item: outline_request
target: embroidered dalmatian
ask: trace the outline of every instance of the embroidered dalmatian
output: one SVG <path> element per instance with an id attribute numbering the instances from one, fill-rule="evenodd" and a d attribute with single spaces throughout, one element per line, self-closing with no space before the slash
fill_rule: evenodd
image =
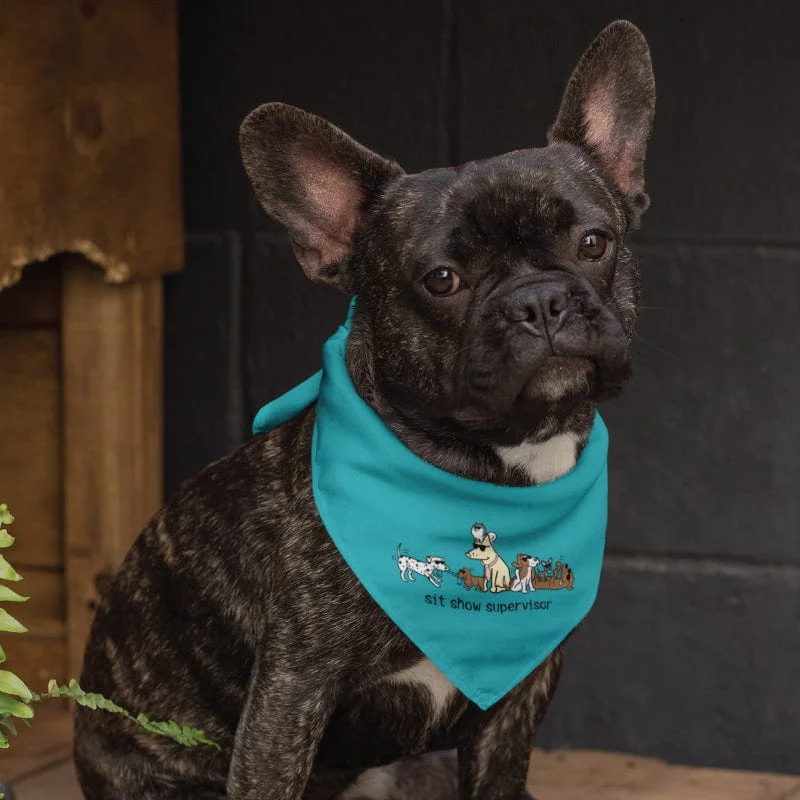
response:
<path id="1" fill-rule="evenodd" d="M 397 561 L 401 579 L 405 582 L 415 582 L 414 574 L 418 574 L 426 578 L 434 587 L 440 588 L 442 573 L 448 572 L 449 568 L 442 556 L 428 556 L 424 562 L 401 553 L 401 544 L 397 545 Z"/>

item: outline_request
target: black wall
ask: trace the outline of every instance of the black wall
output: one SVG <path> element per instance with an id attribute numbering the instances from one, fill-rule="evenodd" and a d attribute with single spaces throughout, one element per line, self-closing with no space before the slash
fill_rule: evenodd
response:
<path id="1" fill-rule="evenodd" d="M 800 124 L 798 35 L 793 3 L 784 2 L 572 2 L 440 0 L 260 3 L 185 0 L 181 10 L 184 171 L 188 269 L 167 282 L 167 489 L 244 439 L 256 408 L 317 369 L 320 345 L 344 315 L 346 299 L 303 280 L 282 234 L 272 228 L 256 204 L 239 163 L 237 129 L 246 112 L 262 101 L 280 99 L 323 115 L 412 171 L 542 143 L 570 70 L 590 39 L 612 18 L 628 17 L 641 26 L 651 44 L 660 99 L 646 176 L 653 201 L 636 248 L 643 261 L 644 296 L 635 381 L 624 396 L 604 411 L 612 434 L 611 503 L 608 558 L 598 604 L 582 632 L 571 641 L 564 679 L 541 740 L 544 745 L 628 750 L 693 763 L 800 772 L 800 355 Z"/>

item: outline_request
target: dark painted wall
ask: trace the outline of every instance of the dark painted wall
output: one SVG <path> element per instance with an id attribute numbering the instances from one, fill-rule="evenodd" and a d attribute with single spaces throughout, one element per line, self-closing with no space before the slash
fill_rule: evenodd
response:
<path id="1" fill-rule="evenodd" d="M 644 309 L 637 346 L 637 375 L 628 393 L 605 410 L 612 434 L 610 549 L 598 604 L 584 630 L 571 641 L 564 679 L 541 740 L 544 745 L 628 750 L 693 763 L 800 772 L 800 357 L 800 102 L 796 14 L 791 2 L 573 2 L 442 0 L 258 3 L 185 0 L 181 23 L 187 270 L 167 282 L 167 482 L 170 492 L 187 475 L 240 443 L 258 406 L 317 369 L 319 345 L 343 316 L 346 299 L 304 281 L 286 243 L 257 207 L 240 166 L 236 133 L 242 117 L 260 101 L 280 99 L 327 116 L 366 144 L 415 170 L 542 143 L 571 67 L 602 25 L 622 15 L 641 25 L 651 44 L 660 98 L 647 172 L 653 203 L 637 242 L 644 269 Z"/>

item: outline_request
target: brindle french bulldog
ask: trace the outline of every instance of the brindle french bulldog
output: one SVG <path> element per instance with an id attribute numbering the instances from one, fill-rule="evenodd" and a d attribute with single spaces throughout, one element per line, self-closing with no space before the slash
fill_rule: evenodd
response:
<path id="1" fill-rule="evenodd" d="M 241 126 L 244 165 L 265 211 L 285 226 L 305 274 L 359 296 L 346 356 L 357 390 L 414 453 L 445 470 L 475 479 L 519 486 L 550 480 L 571 469 L 589 433 L 595 403 L 618 394 L 629 376 L 629 350 L 639 303 L 638 267 L 625 242 L 648 205 L 642 169 L 656 101 L 648 46 L 636 27 L 622 20 L 609 25 L 588 48 L 572 76 L 546 146 L 411 175 L 316 116 L 276 102 L 256 108 Z M 313 407 L 277 430 L 256 437 L 188 482 L 140 535 L 96 613 L 81 681 L 85 689 L 105 694 L 132 711 L 201 727 L 222 749 L 186 748 L 138 731 L 117 716 L 77 709 L 75 755 L 80 781 L 87 798 L 113 800 L 393 798 L 518 800 L 523 794 L 529 755 L 560 673 L 561 647 L 499 703 L 484 712 L 468 702 L 395 626 L 354 577 L 322 526 L 311 494 L 309 448 L 314 419 Z M 314 582 L 294 581 L 292 593 L 277 591 L 284 577 L 310 574 Z"/>

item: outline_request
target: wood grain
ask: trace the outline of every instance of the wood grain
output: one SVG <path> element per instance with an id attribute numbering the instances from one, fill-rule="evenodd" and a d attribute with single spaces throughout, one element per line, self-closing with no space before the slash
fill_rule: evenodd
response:
<path id="1" fill-rule="evenodd" d="M 60 774 L 59 767 L 71 755 L 72 745 L 72 716 L 61 703 L 53 706 L 39 706 L 29 729 L 23 725 L 18 728 L 19 736 L 12 740 L 11 748 L 0 754 L 0 778 L 7 782 L 12 782 L 17 796 L 16 800 L 21 800 L 20 790 L 25 784 L 17 782 L 28 776 L 41 772 L 51 766 L 57 765 L 51 776 Z M 66 800 L 73 785 L 77 788 L 74 776 L 63 784 L 63 791 L 58 791 L 47 794 L 34 794 L 33 798 L 47 798 L 47 800 Z M 80 799 L 80 793 L 73 796 Z M 51 787 L 58 786 L 50 782 Z"/>
<path id="2" fill-rule="evenodd" d="M 181 268 L 183 251 L 178 112 L 177 10 L 175 0 L 117 0 L 113 3 L 40 0 L 34 3 L 18 2 L 0 3 L 0 150 L 3 154 L 3 189 L 0 193 L 0 290 L 16 282 L 27 263 L 44 260 L 59 252 L 80 252 L 105 268 L 112 282 L 151 277 Z"/>
<path id="3" fill-rule="evenodd" d="M 51 678 L 62 681 L 68 678 L 66 671 L 66 651 L 65 587 L 63 571 L 24 569 L 23 580 L 12 587 L 20 593 L 31 597 L 27 602 L 18 604 L 7 604 L 6 609 L 29 629 L 26 634 L 8 634 L 3 642 L 7 657 L 7 667 L 18 675 L 35 691 L 43 691 Z"/>
<path id="4" fill-rule="evenodd" d="M 51 768 L 29 777 L 15 785 L 15 800 L 83 800 L 83 795 L 78 786 L 73 763 L 69 761 L 64 761 Z"/>
<path id="5" fill-rule="evenodd" d="M 63 321 L 62 352 L 64 372 L 64 518 L 69 668 L 72 675 L 79 673 L 88 632 L 99 597 L 98 586 L 105 576 L 113 575 L 137 534 L 162 503 L 162 329 L 163 325 L 162 286 L 159 279 L 115 286 L 106 285 L 100 270 L 77 257 L 66 264 L 63 279 Z"/>
<path id="6" fill-rule="evenodd" d="M 20 568 L 23 580 L 9 585 L 17 592 L 30 598 L 27 602 L 6 605 L 6 609 L 28 628 L 30 635 L 49 638 L 63 638 L 65 634 L 66 606 L 65 599 L 65 585 L 63 571 L 37 569 L 33 568 Z M 5 552 L 13 563 L 13 549 Z"/>
<path id="7" fill-rule="evenodd" d="M 7 667 L 21 678 L 32 691 L 45 692 L 49 679 L 55 679 L 62 683 L 76 676 L 67 670 L 67 639 L 65 634 L 58 638 L 34 636 L 33 633 L 4 635 L 3 646 L 7 656 Z"/>
<path id="8" fill-rule="evenodd" d="M 784 800 L 788 795 L 800 790 L 800 777 L 762 773 L 676 766 L 657 760 L 622 754 L 575 750 L 569 751 L 535 752 L 531 764 L 527 789 L 538 800 L 681 800 Z"/>
<path id="9" fill-rule="evenodd" d="M 21 329 L 0 329 L 0 355 L 2 406 L 0 417 L 0 472 L 2 479 L 0 503 L 6 501 L 16 518 L 12 531 L 17 540 L 13 552 L 13 563 L 22 570 L 27 566 L 61 568 L 63 564 L 61 528 L 61 406 L 59 336 L 56 330 Z"/>

